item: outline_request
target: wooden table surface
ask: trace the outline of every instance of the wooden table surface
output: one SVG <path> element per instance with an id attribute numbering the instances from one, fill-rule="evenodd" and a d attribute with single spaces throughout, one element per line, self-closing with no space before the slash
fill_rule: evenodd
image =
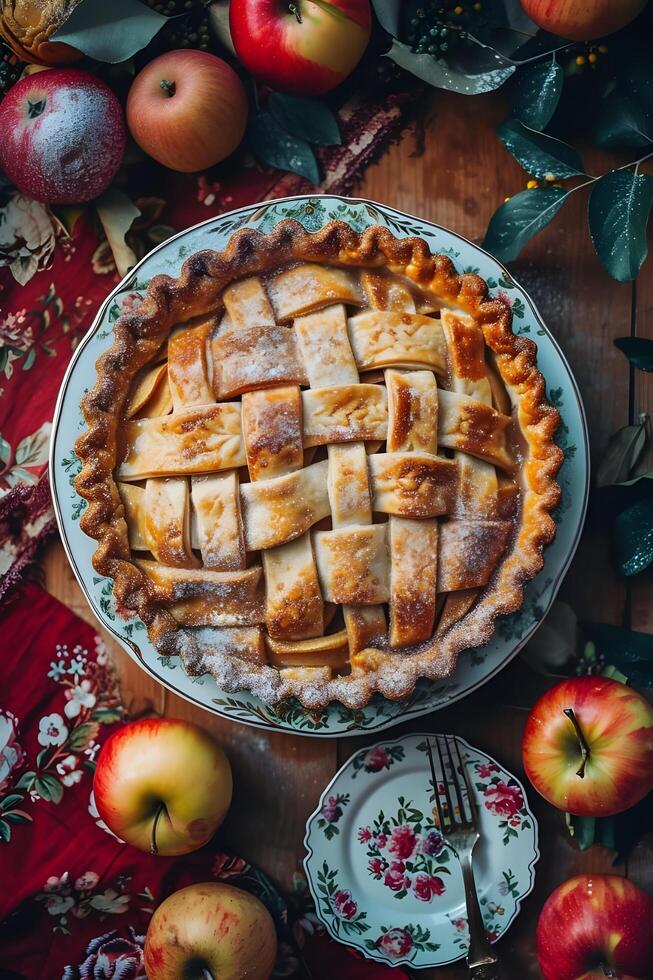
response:
<path id="1" fill-rule="evenodd" d="M 529 245 L 513 269 L 516 278 L 531 294 L 571 364 L 582 392 L 589 421 L 593 463 L 599 459 L 612 432 L 653 408 L 652 376 L 630 372 L 626 358 L 612 346 L 613 337 L 631 334 L 653 337 L 653 259 L 635 285 L 613 282 L 599 265 L 588 237 L 584 191 L 571 197 L 558 219 Z M 224 844 L 260 866 L 284 888 L 290 888 L 292 876 L 302 860 L 305 823 L 326 783 L 354 750 L 379 739 L 377 735 L 329 740 L 266 732 L 215 717 L 160 687 L 104 632 L 121 676 L 124 702 L 134 715 L 149 709 L 170 716 L 192 720 L 213 733 L 228 752 L 234 769 L 235 789 L 233 807 L 221 832 Z M 417 156 L 411 131 L 366 173 L 358 194 L 434 221 L 476 241 L 481 241 L 490 215 L 502 200 L 524 188 L 526 176 L 499 143 L 494 127 L 507 113 L 500 94 L 470 98 L 437 92 L 431 102 L 423 154 Z M 524 902 L 522 911 L 498 946 L 507 977 L 522 980 L 539 975 L 534 953 L 534 930 L 540 908 L 552 888 L 574 873 L 591 871 L 621 873 L 653 891 L 652 834 L 635 847 L 625 865 L 612 869 L 612 853 L 598 845 L 580 854 L 565 830 L 564 817 L 529 791 L 529 800 L 539 821 L 541 854 L 534 891 Z M 455 731 L 491 754 L 523 780 L 519 744 L 529 705 L 551 683 L 517 659 L 492 681 L 464 701 L 392 730 L 395 736 L 412 730 Z M 560 596 L 582 617 L 653 632 L 653 577 L 645 575 L 626 582 L 611 571 L 607 529 L 586 531 Z M 68 565 L 60 542 L 50 544 L 44 558 L 47 588 L 83 618 L 97 626 Z M 613 165 L 615 157 L 589 150 L 584 157 L 590 173 L 599 173 Z M 467 975 L 463 964 L 422 972 L 419 976 L 459 980 Z"/>

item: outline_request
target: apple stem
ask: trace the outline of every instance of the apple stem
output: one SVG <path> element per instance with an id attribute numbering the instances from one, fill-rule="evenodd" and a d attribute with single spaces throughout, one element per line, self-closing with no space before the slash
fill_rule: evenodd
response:
<path id="1" fill-rule="evenodd" d="M 288 8 L 290 12 L 294 14 L 298 23 L 302 24 L 302 18 L 301 13 L 298 7 L 295 3 L 290 3 Z"/>
<path id="2" fill-rule="evenodd" d="M 581 755 L 581 763 L 576 775 L 584 779 L 586 763 L 590 755 L 590 749 L 574 711 L 572 708 L 564 708 L 563 713 L 571 720 L 577 735 L 580 747 Z"/>
<path id="3" fill-rule="evenodd" d="M 176 85 L 174 81 L 170 81 L 166 79 L 160 80 L 160 86 L 166 93 L 170 97 L 174 96 L 176 89 Z"/>
<path id="4" fill-rule="evenodd" d="M 216 980 L 211 972 L 207 967 L 203 967 L 202 970 L 202 976 L 203 980 Z"/>
<path id="5" fill-rule="evenodd" d="M 160 852 L 156 841 L 156 833 L 158 822 L 162 814 L 165 810 L 165 803 L 160 803 L 157 809 L 152 826 L 151 843 L 150 850 L 151 854 L 156 855 Z"/>

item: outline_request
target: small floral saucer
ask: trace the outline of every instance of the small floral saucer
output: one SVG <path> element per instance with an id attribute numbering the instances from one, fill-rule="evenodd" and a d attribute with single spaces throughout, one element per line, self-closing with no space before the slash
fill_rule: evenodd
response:
<path id="1" fill-rule="evenodd" d="M 305 870 L 318 915 L 333 938 L 361 950 L 366 956 L 391 965 L 408 964 L 419 968 L 436 967 L 458 960 L 467 953 L 468 933 L 462 875 L 459 863 L 438 828 L 427 750 L 427 738 L 435 749 L 437 735 L 412 734 L 395 741 L 382 742 L 354 754 L 333 778 L 307 824 Z M 538 858 L 537 825 L 519 781 L 485 753 L 458 738 L 460 750 L 478 805 L 481 837 L 474 850 L 474 867 L 479 899 L 488 935 L 492 941 L 504 933 L 519 911 L 521 900 L 533 890 L 534 866 Z M 438 791 L 443 800 L 443 784 L 438 782 Z"/>

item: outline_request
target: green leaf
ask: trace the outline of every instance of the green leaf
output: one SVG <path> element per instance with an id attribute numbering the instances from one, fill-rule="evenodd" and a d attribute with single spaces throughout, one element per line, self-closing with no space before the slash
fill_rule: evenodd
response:
<path id="1" fill-rule="evenodd" d="M 598 120 L 595 129 L 595 140 L 598 145 L 608 147 L 631 147 L 640 148 L 649 144 L 652 140 L 653 128 L 644 108 L 627 96 L 623 96 L 615 91 L 601 102 Z"/>
<path id="2" fill-rule="evenodd" d="M 574 148 L 559 140 L 526 127 L 517 120 L 507 120 L 499 126 L 497 132 L 504 145 L 522 167 L 530 174 L 537 178 L 552 176 L 556 178 L 564 178 L 584 174 L 582 160 Z"/>
<path id="3" fill-rule="evenodd" d="M 372 0 L 372 5 L 375 14 L 380 24 L 387 32 L 396 37 L 399 31 L 399 20 L 401 0 Z"/>
<path id="4" fill-rule="evenodd" d="M 273 92 L 269 97 L 267 105 L 272 115 L 282 128 L 292 135 L 311 143 L 328 146 L 341 144 L 341 138 L 337 120 L 327 105 L 317 100 Z"/>
<path id="5" fill-rule="evenodd" d="M 592 239 L 598 257 L 609 274 L 618 281 L 630 281 L 636 277 L 647 255 L 646 229 L 653 198 L 653 177 L 628 170 L 620 170 L 607 173 L 597 181 L 593 188 L 589 202 L 589 226 Z"/>
<path id="6" fill-rule="evenodd" d="M 0 810 L 6 810 L 10 809 L 17 804 L 22 802 L 23 798 L 22 794 L 13 793 L 7 796 L 0 801 Z"/>
<path id="7" fill-rule="evenodd" d="M 622 427 L 611 437 L 607 448 L 598 466 L 596 474 L 596 487 L 602 487 L 627 482 L 643 451 L 647 442 L 648 426 L 648 418 L 646 417 L 639 424 Z"/>
<path id="8" fill-rule="evenodd" d="M 11 446 L 9 442 L 0 435 L 0 464 L 6 466 L 11 458 Z"/>
<path id="9" fill-rule="evenodd" d="M 116 708 L 96 708 L 91 715 L 91 719 L 102 724 L 109 724 L 118 721 L 122 718 L 122 713 L 120 709 Z"/>
<path id="10" fill-rule="evenodd" d="M 4 820 L 0 820 L 0 841 L 7 843 L 9 843 L 11 836 L 11 829 L 8 823 L 7 824 Z"/>
<path id="11" fill-rule="evenodd" d="M 68 17 L 52 36 L 50 40 L 68 43 L 90 57 L 102 62 L 115 63 L 125 61 L 146 46 L 167 22 L 168 18 L 150 8 L 138 0 L 111 0 L 110 4 L 92 0 L 81 0 L 72 8 Z"/>
<path id="12" fill-rule="evenodd" d="M 18 781 L 16 785 L 16 789 L 30 789 L 36 777 L 36 773 L 33 771 L 29 771 L 22 774 Z"/>
<path id="13" fill-rule="evenodd" d="M 653 371 L 653 340 L 635 337 L 624 337 L 614 339 L 615 346 L 625 354 L 632 366 L 642 371 L 649 372 Z"/>
<path id="14" fill-rule="evenodd" d="M 259 112 L 253 119 L 249 127 L 249 136 L 252 149 L 256 157 L 269 166 L 299 174 L 315 185 L 319 185 L 320 177 L 316 159 L 312 149 L 305 140 L 293 136 L 280 127 L 270 112 Z"/>
<path id="15" fill-rule="evenodd" d="M 571 834 L 577 843 L 580 850 L 583 851 L 589 848 L 595 842 L 596 817 L 583 817 L 574 815 L 567 813 L 565 816 L 568 829 Z"/>
<path id="16" fill-rule="evenodd" d="M 35 791 L 46 801 L 50 801 L 56 804 L 60 802 L 63 797 L 63 786 L 55 777 L 47 773 L 37 776 L 34 786 Z"/>
<path id="17" fill-rule="evenodd" d="M 468 74 L 455 69 L 427 54 L 416 54 L 405 44 L 394 38 L 391 48 L 385 55 L 400 66 L 422 80 L 433 86 L 467 95 L 476 95 L 499 89 L 515 71 L 515 66 L 511 65 L 474 75 Z"/>
<path id="18" fill-rule="evenodd" d="M 500 260 L 509 261 L 515 260 L 527 242 L 547 225 L 559 211 L 570 192 L 560 188 L 537 188 L 523 191 L 508 200 L 492 216 L 482 245 Z"/>
<path id="19" fill-rule="evenodd" d="M 543 60 L 520 72 L 516 77 L 513 93 L 512 108 L 516 117 L 527 126 L 539 131 L 544 129 L 552 117 L 559 102 L 564 80 L 564 72 L 553 56 L 551 61 Z"/>
<path id="20" fill-rule="evenodd" d="M 653 563 L 653 496 L 628 508 L 618 515 L 613 528 L 613 550 L 618 571 L 623 575 L 630 577 L 643 571 Z"/>
<path id="21" fill-rule="evenodd" d="M 74 751 L 78 751 L 86 747 L 90 741 L 96 737 L 99 731 L 99 725 L 95 722 L 86 722 L 74 728 L 67 740 L 67 747 Z"/>
<path id="22" fill-rule="evenodd" d="M 95 202 L 96 209 L 114 258 L 120 276 L 124 276 L 136 262 L 136 256 L 133 250 L 127 244 L 125 238 L 134 221 L 141 213 L 140 209 L 121 191 L 111 186 Z"/>

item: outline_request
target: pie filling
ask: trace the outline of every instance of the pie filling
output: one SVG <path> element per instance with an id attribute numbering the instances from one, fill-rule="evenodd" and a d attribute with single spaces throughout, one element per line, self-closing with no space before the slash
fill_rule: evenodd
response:
<path id="1" fill-rule="evenodd" d="M 119 429 L 119 459 L 114 475 L 123 502 L 133 560 L 147 578 L 153 594 L 206 653 L 229 654 L 316 682 L 366 669 L 374 650 L 407 654 L 447 632 L 471 610 L 499 566 L 518 525 L 523 495 L 520 480 L 524 452 L 515 409 L 473 316 L 443 305 L 403 277 L 384 270 L 343 269 L 320 264 L 300 263 L 266 276 L 239 279 L 223 291 L 223 311 L 172 331 L 162 355 L 135 377 Z"/>

